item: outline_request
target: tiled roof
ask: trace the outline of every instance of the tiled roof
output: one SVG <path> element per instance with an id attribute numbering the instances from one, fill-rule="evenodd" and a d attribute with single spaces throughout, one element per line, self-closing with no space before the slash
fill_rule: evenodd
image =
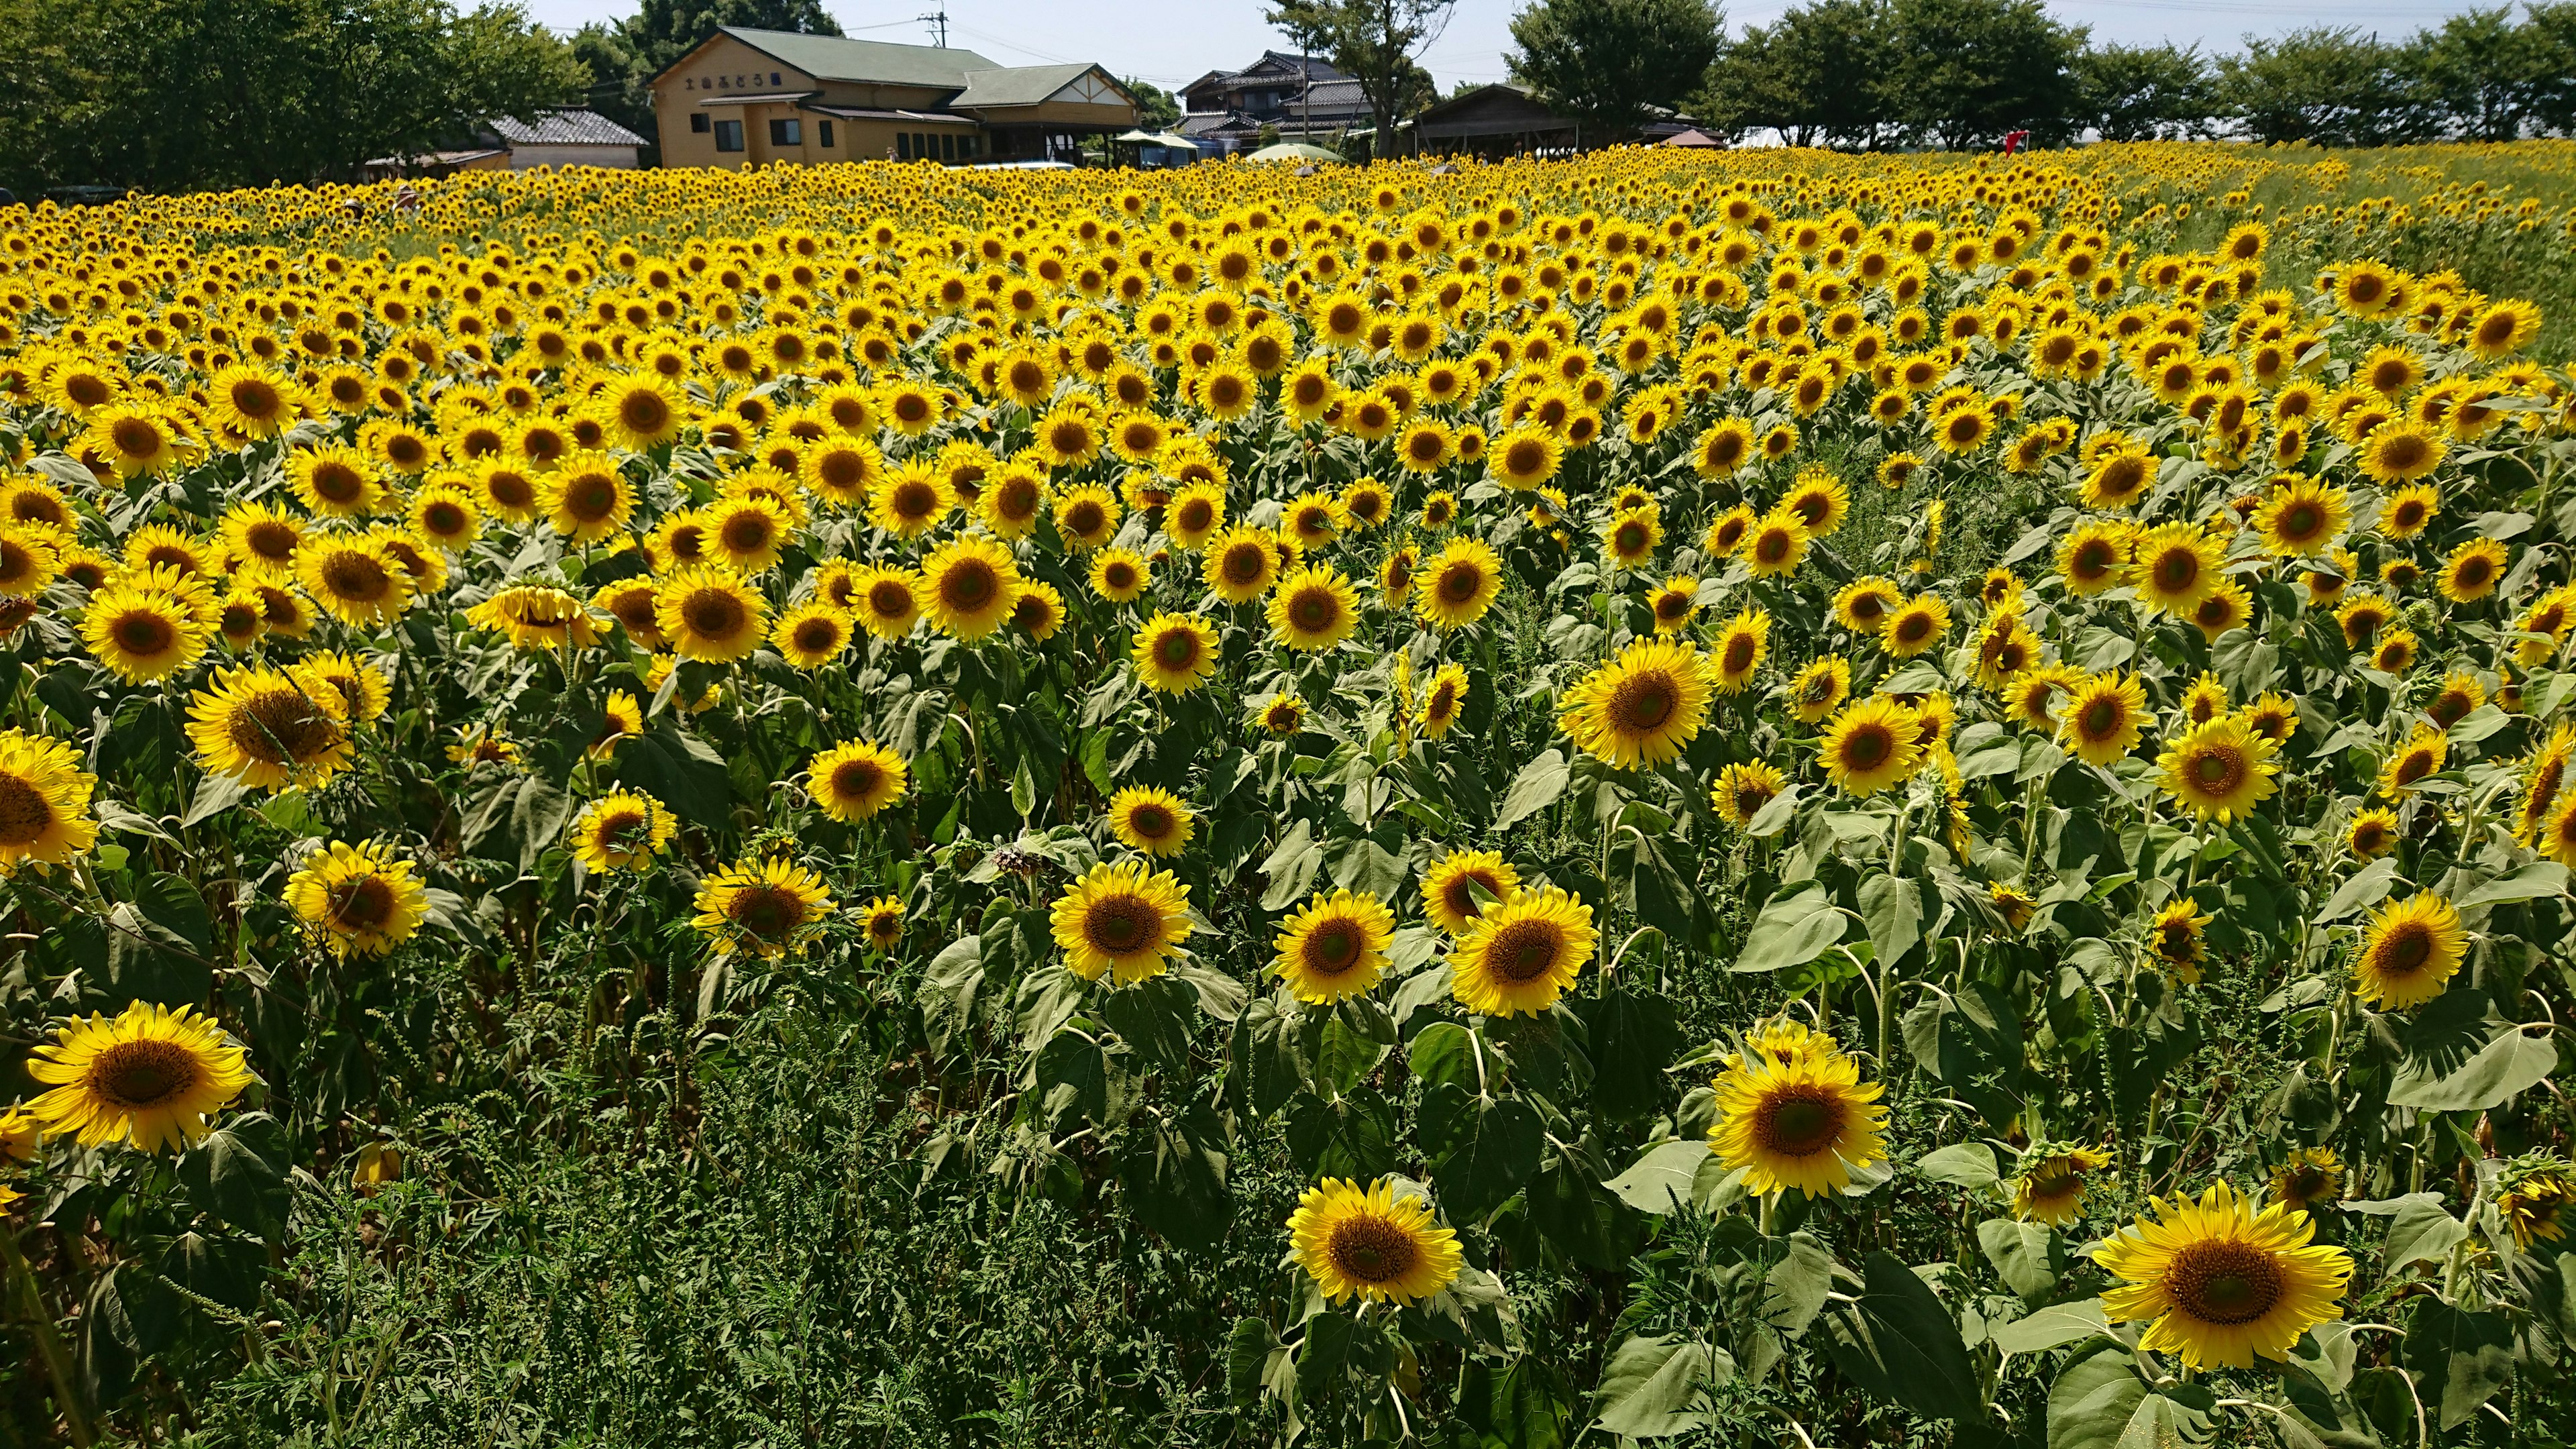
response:
<path id="1" fill-rule="evenodd" d="M 509 146 L 540 145 L 637 146 L 646 144 L 645 139 L 611 120 L 588 110 L 552 110 L 538 113 L 532 122 L 509 117 L 494 117 L 487 124 Z"/>

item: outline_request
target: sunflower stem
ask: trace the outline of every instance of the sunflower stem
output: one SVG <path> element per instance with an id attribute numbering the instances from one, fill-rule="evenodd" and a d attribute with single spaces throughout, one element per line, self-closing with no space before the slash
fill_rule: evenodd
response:
<path id="1" fill-rule="evenodd" d="M 65 1422 L 67 1435 L 76 1449 L 87 1449 L 94 1441 L 89 1421 L 78 1399 L 77 1380 L 53 1320 L 30 1267 L 18 1246 L 15 1230 L 0 1219 L 0 1252 L 19 1290 L 27 1323 L 38 1353 L 54 1383 L 57 1401 Z"/>

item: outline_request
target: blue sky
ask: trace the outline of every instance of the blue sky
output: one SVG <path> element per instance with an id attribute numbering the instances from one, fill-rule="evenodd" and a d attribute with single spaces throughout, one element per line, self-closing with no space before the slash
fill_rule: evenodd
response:
<path id="1" fill-rule="evenodd" d="M 1088 60 L 1169 88 L 1211 69 L 1239 65 L 1282 40 L 1263 23 L 1260 0 L 946 0 L 951 44 L 974 49 L 1003 65 Z M 2050 8 L 2065 22 L 2089 26 L 2097 39 L 2132 43 L 2199 43 L 2205 51 L 2232 49 L 2244 34 L 2271 35 L 2313 24 L 2349 25 L 2399 36 L 2473 7 L 2463 0 L 2275 0 L 2245 5 L 2219 0 L 2054 0 Z M 1461 0 L 1445 33 L 1425 58 L 1440 86 L 1503 78 L 1509 19 L 1523 0 Z M 939 3 L 864 5 L 826 2 L 847 31 L 872 38 L 927 44 L 929 28 L 910 19 Z M 634 0 L 524 0 L 537 20 L 562 30 L 632 11 Z M 1777 17 L 1790 0 L 1754 0 L 1726 8 L 1729 31 Z"/>

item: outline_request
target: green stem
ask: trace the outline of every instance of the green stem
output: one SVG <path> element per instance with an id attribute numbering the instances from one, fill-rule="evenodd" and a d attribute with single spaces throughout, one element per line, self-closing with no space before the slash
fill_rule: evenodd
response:
<path id="1" fill-rule="evenodd" d="M 88 1449 L 94 1441 L 89 1421 L 79 1402 L 76 1376 L 30 1266 L 17 1245 L 15 1230 L 0 1219 L 0 1254 L 19 1288 L 31 1336 L 56 1388 L 56 1396 L 71 1443 L 78 1449 Z"/>

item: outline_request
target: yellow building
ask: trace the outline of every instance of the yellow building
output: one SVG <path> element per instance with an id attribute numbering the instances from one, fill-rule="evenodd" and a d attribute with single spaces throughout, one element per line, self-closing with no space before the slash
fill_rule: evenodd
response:
<path id="1" fill-rule="evenodd" d="M 1092 64 L 1000 67 L 973 51 L 726 26 L 654 78 L 653 91 L 663 165 L 737 168 L 754 164 L 882 159 L 967 162 L 1073 160 L 1080 136 L 1132 130 L 1140 117 L 1135 101 L 1107 71 Z"/>

